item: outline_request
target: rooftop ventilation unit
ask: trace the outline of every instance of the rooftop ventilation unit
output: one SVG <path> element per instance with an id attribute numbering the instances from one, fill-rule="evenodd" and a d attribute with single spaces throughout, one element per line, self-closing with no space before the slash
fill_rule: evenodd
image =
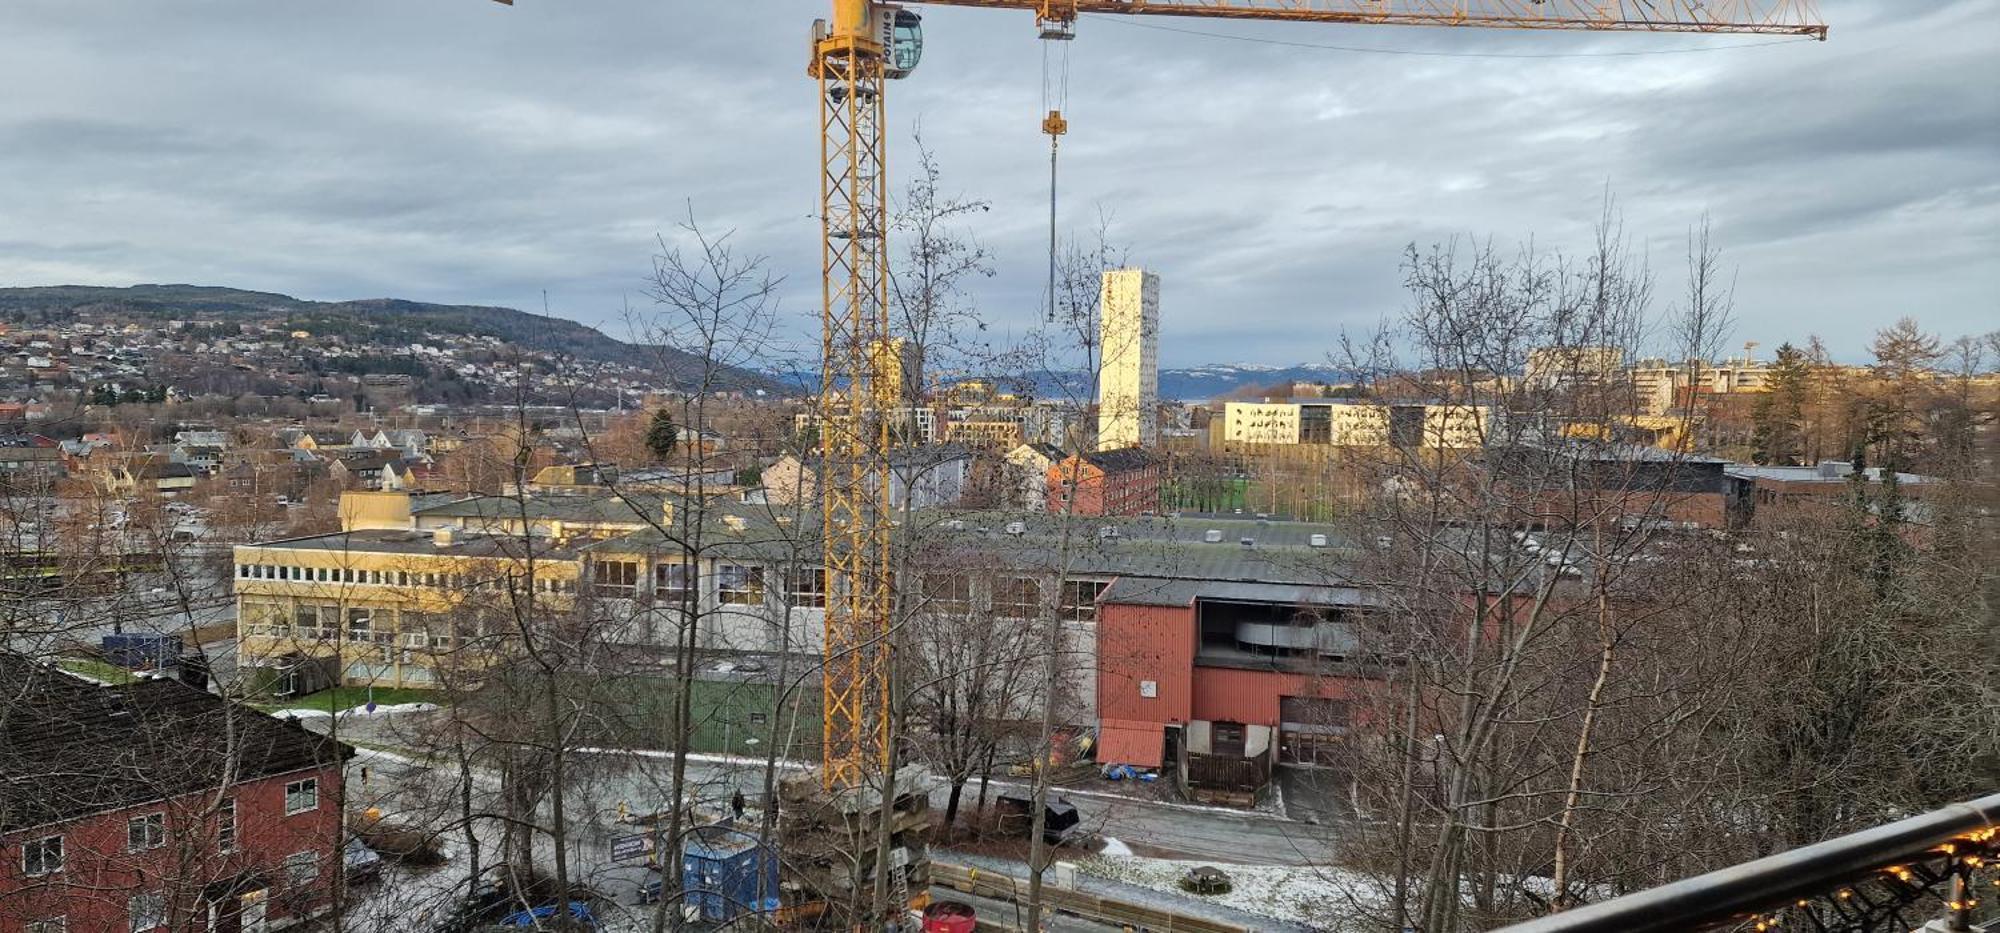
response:
<path id="1" fill-rule="evenodd" d="M 1309 540 L 1309 546 L 1315 548 L 1325 548 L 1328 544 L 1328 537 L 1324 534 L 1315 533 L 1310 535 Z"/>
<path id="2" fill-rule="evenodd" d="M 1222 532 L 1218 529 L 1210 529 L 1205 532 L 1203 540 L 1207 543 L 1220 543 L 1222 540 Z"/>
<path id="3" fill-rule="evenodd" d="M 1016 536 L 1022 535 L 1026 532 L 1025 523 L 1020 521 L 1014 521 L 1008 523 L 1005 527 L 1005 533 Z"/>

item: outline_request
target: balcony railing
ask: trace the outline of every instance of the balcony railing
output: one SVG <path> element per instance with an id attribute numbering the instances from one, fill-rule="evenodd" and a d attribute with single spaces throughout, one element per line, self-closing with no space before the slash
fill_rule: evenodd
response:
<path id="1" fill-rule="evenodd" d="M 1504 928 L 1507 933 L 1661 933 L 1692 930 L 1815 931 L 1937 930 L 1947 933 L 2000 928 L 1995 902 L 2000 900 L 2000 792 L 1910 818 L 1658 887 Z"/>

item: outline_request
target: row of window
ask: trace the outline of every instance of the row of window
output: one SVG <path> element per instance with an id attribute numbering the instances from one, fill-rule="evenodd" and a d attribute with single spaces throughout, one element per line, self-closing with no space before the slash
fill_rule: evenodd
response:
<path id="1" fill-rule="evenodd" d="M 463 574 L 422 571 L 399 571 L 347 568 L 307 567 L 291 565 L 239 564 L 236 568 L 238 579 L 366 585 L 440 587 L 450 589 L 476 589 L 500 587 L 515 575 L 469 577 Z M 542 593 L 571 593 L 575 591 L 575 580 L 537 576 L 533 590 Z"/>
<path id="2" fill-rule="evenodd" d="M 717 581 L 717 602 L 726 605 L 764 605 L 766 597 L 765 567 L 718 563 L 715 569 Z M 596 561 L 591 564 L 590 577 L 594 592 L 604 596 L 631 597 L 636 595 L 641 566 L 637 561 Z M 682 601 L 699 594 L 699 572 L 693 564 L 660 564 L 655 566 L 653 595 L 664 601 Z M 824 606 L 824 572 L 817 568 L 796 568 L 785 575 L 794 606 Z"/>
<path id="3" fill-rule="evenodd" d="M 237 566 L 239 579 L 405 586 L 454 587 L 467 585 L 459 574 L 251 564 Z M 1034 577 L 993 577 L 987 587 L 993 613 L 1008 617 L 1034 617 L 1042 611 L 1041 582 Z M 764 605 L 767 593 L 764 566 L 717 564 L 716 600 L 723 605 Z M 975 607 L 973 576 L 965 574 L 928 574 L 923 585 L 926 602 L 942 611 L 968 611 Z M 641 564 L 636 561 L 609 560 L 592 562 L 589 577 L 594 593 L 626 598 L 637 595 Z M 790 567 L 783 573 L 787 604 L 799 607 L 825 607 L 827 590 L 825 570 L 814 567 Z M 665 563 L 654 566 L 653 595 L 663 600 L 681 600 L 699 592 L 698 572 L 693 564 Z M 1096 600 L 1105 585 L 1096 581 L 1066 581 L 1059 609 L 1067 621 L 1094 621 Z M 349 610 L 348 640 L 368 641 L 368 609 Z M 574 592 L 575 581 L 537 578 L 537 592 Z M 331 636 L 325 621 L 300 619 L 292 624 L 305 635 L 316 631 Z M 469 588 L 498 583 L 493 580 L 474 580 Z M 275 630 L 277 623 L 264 623 Z"/>
<path id="4" fill-rule="evenodd" d="M 986 580 L 987 603 L 995 615 L 1013 618 L 1034 618 L 1043 612 L 1043 582 L 1036 577 L 1000 576 Z M 924 574 L 922 594 L 925 606 L 937 612 L 968 612 L 979 607 L 975 594 L 975 575 L 963 573 Z M 727 605 L 763 605 L 766 599 L 765 567 L 718 564 L 717 602 Z M 793 607 L 825 607 L 827 597 L 826 572 L 818 567 L 790 567 L 784 574 L 785 594 Z M 591 577 L 594 590 L 602 595 L 630 597 L 636 595 L 639 564 L 633 561 L 601 561 L 593 563 Z M 1097 600 L 1107 584 L 1098 581 L 1070 580 L 1063 584 L 1059 613 L 1066 621 L 1095 621 Z M 682 564 L 660 564 L 655 567 L 654 595 L 664 601 L 679 600 L 699 591 L 694 566 Z"/>
<path id="5" fill-rule="evenodd" d="M 922 587 L 923 608 L 936 613 L 967 613 L 986 607 L 996 616 L 1007 618 L 1036 618 L 1043 612 L 1044 581 L 1035 577 L 999 576 L 986 579 L 984 588 L 987 598 L 983 607 L 977 597 L 973 574 L 925 574 Z M 1095 621 L 1097 617 L 1097 601 L 1107 584 L 1098 581 L 1068 580 L 1063 583 L 1057 608 L 1059 617 L 1066 621 Z"/>
<path id="6" fill-rule="evenodd" d="M 42 876 L 63 871 L 65 864 L 65 845 L 63 835 L 51 835 L 26 841 L 22 848 L 22 871 L 25 876 Z M 135 853 L 163 847 L 166 843 L 166 812 L 159 811 L 128 818 L 126 852 Z M 285 787 L 285 811 L 288 816 L 316 810 L 319 805 L 319 790 L 317 777 L 290 782 Z M 234 852 L 237 844 L 236 798 L 230 797 L 222 800 L 218 808 L 216 838 L 218 851 L 224 853 Z"/>
<path id="7" fill-rule="evenodd" d="M 165 891 L 149 891 L 131 896 L 128 900 L 128 928 L 131 933 L 141 933 L 166 927 L 168 920 L 168 903 Z M 312 886 L 319 877 L 319 855 L 307 850 L 287 856 L 283 864 L 287 886 L 295 890 Z M 25 933 L 69 933 L 66 915 L 29 921 L 25 926 Z"/>
<path id="8" fill-rule="evenodd" d="M 512 632 L 503 615 L 497 624 L 484 623 L 478 611 L 446 615 L 407 609 L 398 610 L 302 602 L 289 604 L 246 601 L 242 607 L 244 630 L 248 635 L 325 642 L 343 641 L 354 644 L 395 645 L 415 649 L 446 649 L 460 643 L 471 643 L 485 636 L 504 636 Z"/>

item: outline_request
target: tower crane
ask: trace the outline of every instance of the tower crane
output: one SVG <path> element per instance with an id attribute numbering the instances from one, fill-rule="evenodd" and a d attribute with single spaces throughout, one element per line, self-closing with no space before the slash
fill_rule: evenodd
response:
<path id="1" fill-rule="evenodd" d="M 876 0 L 833 0 L 831 18 L 814 23 L 808 72 L 818 83 L 821 131 L 822 317 L 822 497 L 828 598 L 824 634 L 824 782 L 829 788 L 856 786 L 872 770 L 892 765 L 888 728 L 891 592 L 888 451 L 895 361 L 888 350 L 887 195 L 884 119 L 887 82 L 913 72 L 923 51 L 920 15 L 908 6 Z M 920 0 L 927 5 L 1030 11 L 1043 39 L 1069 39 L 1082 14 L 1179 16 L 1291 22 L 1645 32 L 1793 35 L 1823 40 L 1828 33 L 1811 0 Z M 1068 129 L 1060 111 L 1050 111 L 1041 128 L 1054 139 Z"/>

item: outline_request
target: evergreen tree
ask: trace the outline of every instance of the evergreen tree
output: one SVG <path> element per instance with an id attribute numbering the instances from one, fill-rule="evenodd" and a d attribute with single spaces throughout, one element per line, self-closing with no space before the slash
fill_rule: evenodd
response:
<path id="1" fill-rule="evenodd" d="M 1814 373 L 1805 353 L 1788 342 L 1778 349 L 1767 392 L 1758 398 L 1752 411 L 1755 428 L 1753 457 L 1759 464 L 1796 465 L 1802 462 L 1805 452 L 1804 424 L 1806 403 Z"/>
<path id="2" fill-rule="evenodd" d="M 666 461 L 670 459 L 677 448 L 679 441 L 679 428 L 668 409 L 662 408 L 655 412 L 652 418 L 645 437 L 645 447 L 658 461 Z"/>

